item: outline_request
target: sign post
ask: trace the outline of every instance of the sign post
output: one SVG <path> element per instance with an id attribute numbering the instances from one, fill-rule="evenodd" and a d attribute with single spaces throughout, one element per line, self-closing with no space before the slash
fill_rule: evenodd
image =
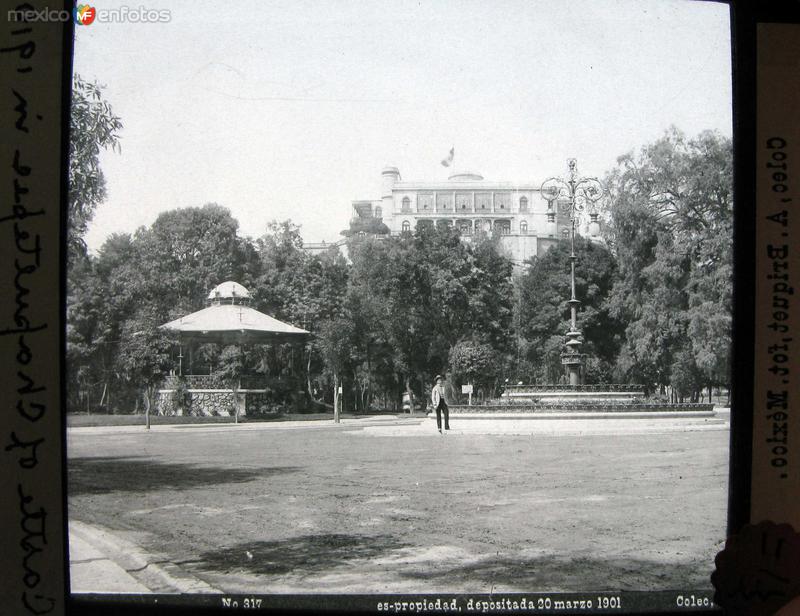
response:
<path id="1" fill-rule="evenodd" d="M 472 384 L 468 384 L 466 385 L 462 385 L 462 394 L 466 393 L 469 396 L 468 403 L 471 407 L 471 399 L 473 391 L 473 386 Z"/>

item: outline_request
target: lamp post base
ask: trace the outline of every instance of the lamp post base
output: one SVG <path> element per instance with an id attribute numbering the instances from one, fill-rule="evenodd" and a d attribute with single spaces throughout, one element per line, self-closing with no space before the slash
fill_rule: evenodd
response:
<path id="1" fill-rule="evenodd" d="M 566 366 L 568 371 L 569 385 L 574 386 L 583 384 L 583 368 L 585 355 L 578 353 L 564 353 L 561 358 L 561 363 Z"/>

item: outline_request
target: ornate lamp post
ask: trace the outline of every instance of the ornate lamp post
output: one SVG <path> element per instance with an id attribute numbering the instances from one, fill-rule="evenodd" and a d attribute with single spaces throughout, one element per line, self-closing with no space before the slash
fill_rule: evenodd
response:
<path id="1" fill-rule="evenodd" d="M 541 187 L 541 196 L 548 201 L 548 216 L 551 222 L 555 219 L 557 207 L 569 217 L 571 228 L 570 234 L 571 250 L 570 256 L 571 280 L 571 298 L 569 302 L 571 315 L 570 328 L 566 334 L 567 340 L 561 355 L 562 364 L 567 366 L 569 373 L 569 385 L 581 385 L 584 357 L 580 352 L 582 341 L 582 334 L 577 325 L 577 308 L 581 302 L 576 298 L 575 287 L 575 265 L 577 258 L 575 251 L 575 230 L 577 221 L 585 210 L 589 211 L 592 223 L 597 223 L 596 203 L 604 194 L 603 186 L 596 177 L 578 178 L 577 159 L 568 159 L 569 174 L 566 179 L 551 177 L 544 181 Z"/>

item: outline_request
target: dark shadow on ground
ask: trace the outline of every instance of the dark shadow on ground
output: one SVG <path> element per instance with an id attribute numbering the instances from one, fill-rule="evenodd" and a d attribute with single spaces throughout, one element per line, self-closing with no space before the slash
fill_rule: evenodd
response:
<path id="1" fill-rule="evenodd" d="M 278 474 L 297 472 L 301 468 L 292 466 L 237 469 L 165 462 L 146 457 L 92 457 L 90 458 L 69 458 L 68 463 L 68 475 L 67 492 L 69 496 L 106 494 L 113 492 L 138 492 L 171 491 L 198 488 L 219 484 L 248 482 Z"/>
<path id="2" fill-rule="evenodd" d="M 197 561 L 190 561 L 196 569 L 224 573 L 233 570 L 243 570 L 256 575 L 279 575 L 289 573 L 298 569 L 307 572 L 326 572 L 334 567 L 344 565 L 351 561 L 378 558 L 390 551 L 402 548 L 407 546 L 390 535 L 373 536 L 340 534 L 317 534 L 297 537 L 276 541 L 263 541 L 243 543 L 227 548 L 201 553 Z"/>
<path id="3" fill-rule="evenodd" d="M 474 563 L 465 564 L 451 563 L 442 563 L 434 569 L 423 567 L 416 570 L 399 570 L 396 574 L 407 579 L 434 580 L 472 580 L 485 585 L 514 586 L 521 590 L 567 590 L 571 591 L 612 590 L 662 590 L 680 588 L 686 589 L 711 587 L 710 576 L 714 563 L 668 563 L 639 559 L 590 557 L 562 558 L 543 557 L 535 558 L 490 558 Z"/>

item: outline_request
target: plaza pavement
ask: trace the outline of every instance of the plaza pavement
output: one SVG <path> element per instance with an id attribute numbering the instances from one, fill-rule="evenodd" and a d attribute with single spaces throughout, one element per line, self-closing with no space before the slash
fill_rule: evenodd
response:
<path id="1" fill-rule="evenodd" d="M 168 432 L 178 430 L 217 432 L 237 430 L 300 430 L 353 429 L 366 437 L 375 436 L 457 438 L 461 435 L 480 434 L 568 436 L 583 435 L 646 434 L 682 431 L 728 430 L 730 426 L 730 409 L 717 409 L 709 413 L 666 413 L 639 415 L 565 413 L 523 418 L 517 416 L 491 417 L 451 414 L 451 433 L 442 436 L 436 431 L 435 415 L 371 416 L 360 418 L 343 418 L 338 425 L 331 420 L 244 423 L 236 424 L 151 426 L 153 432 Z M 69 522 L 69 550 L 71 591 L 78 594 L 90 592 L 119 593 L 215 593 L 220 591 L 183 571 L 176 565 L 144 551 L 136 545 L 117 536 L 106 529 L 75 520 Z M 68 433 L 105 434 L 141 433 L 143 426 L 69 428 Z"/>
<path id="2" fill-rule="evenodd" d="M 656 433 L 666 431 L 680 431 L 714 429 L 728 429 L 731 412 L 726 408 L 718 408 L 713 411 L 701 412 L 616 413 L 576 412 L 525 414 L 516 413 L 468 414 L 450 414 L 451 434 L 482 434 L 559 435 Z M 343 417 L 338 424 L 331 419 L 271 422 L 251 422 L 215 424 L 186 424 L 152 425 L 150 431 L 157 432 L 193 431 L 201 432 L 345 429 L 350 428 L 370 434 L 388 436 L 437 436 L 435 414 L 415 415 Z M 68 434 L 139 434 L 145 429 L 143 425 L 68 427 Z"/>

